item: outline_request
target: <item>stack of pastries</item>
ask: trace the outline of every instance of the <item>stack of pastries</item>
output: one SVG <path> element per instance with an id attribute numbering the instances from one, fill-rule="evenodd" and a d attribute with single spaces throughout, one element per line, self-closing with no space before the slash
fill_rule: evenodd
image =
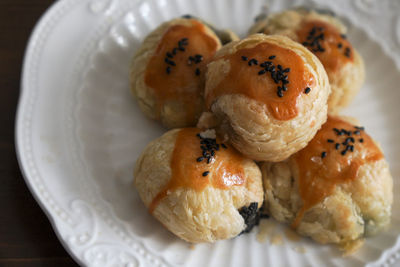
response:
<path id="1" fill-rule="evenodd" d="M 169 230 L 181 238 L 191 243 L 208 242 L 231 238 L 249 231 L 265 216 L 270 216 L 320 243 L 334 243 L 347 252 L 351 252 L 360 246 L 364 237 L 386 228 L 390 222 L 392 199 L 392 178 L 381 148 L 365 131 L 354 118 L 339 116 L 340 110 L 351 102 L 364 81 L 364 66 L 362 58 L 346 38 L 346 28 L 334 15 L 303 9 L 292 9 L 283 12 L 257 18 L 247 37 L 240 40 L 231 30 L 221 30 L 197 17 L 185 16 L 164 23 L 147 36 L 133 58 L 131 70 L 131 90 L 140 107 L 147 116 L 160 122 L 170 130 L 146 146 L 136 163 L 134 173 L 134 184 L 148 211 Z"/>

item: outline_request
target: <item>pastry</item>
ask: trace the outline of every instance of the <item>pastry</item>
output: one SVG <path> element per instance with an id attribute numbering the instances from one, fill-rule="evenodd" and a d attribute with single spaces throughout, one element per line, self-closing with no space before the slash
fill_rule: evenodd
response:
<path id="1" fill-rule="evenodd" d="M 277 34 L 286 36 L 297 42 L 301 43 L 318 57 L 323 65 L 328 75 L 332 91 L 328 101 L 328 106 L 329 112 L 335 113 L 347 106 L 348 106 L 358 92 L 364 81 L 365 77 L 365 69 L 363 61 L 357 50 L 353 48 L 346 36 L 347 29 L 338 19 L 331 14 L 318 12 L 302 8 L 269 15 L 263 18 L 258 19 L 250 30 L 250 34 L 258 32 L 275 35 Z"/>
<path id="2" fill-rule="evenodd" d="M 281 161 L 306 146 L 326 119 L 327 115 L 327 101 L 330 89 L 327 75 L 319 60 L 303 46 L 283 36 L 267 36 L 263 34 L 254 34 L 240 41 L 234 41 L 226 45 L 216 53 L 215 58 L 207 65 L 205 97 L 206 106 L 216 119 L 200 119 L 201 127 L 207 127 L 206 121 L 212 121 L 221 135 L 226 137 L 233 146 L 247 157 L 261 161 Z M 209 118 L 209 113 L 204 113 Z"/>
<path id="3" fill-rule="evenodd" d="M 236 38 L 232 32 L 222 31 L 216 32 L 200 20 L 192 17 L 184 17 L 165 22 L 147 36 L 133 58 L 130 75 L 131 81 L 131 90 L 143 112 L 149 117 L 161 121 L 163 125 L 169 128 L 191 126 L 195 125 L 204 107 L 203 95 L 204 85 L 204 76 L 207 63 L 221 46 L 221 40 L 228 43 L 231 38 Z"/>
<path id="4" fill-rule="evenodd" d="M 137 161 L 134 172 L 134 184 L 141 198 L 151 214 L 173 233 L 186 241 L 194 243 L 208 242 L 235 237 L 241 233 L 249 231 L 258 221 L 257 212 L 263 202 L 263 192 L 260 169 L 253 161 L 242 156 L 232 147 L 221 142 L 219 138 L 216 138 L 214 129 L 203 132 L 196 128 L 184 128 L 171 130 L 149 144 Z"/>
<path id="5" fill-rule="evenodd" d="M 327 121 L 309 144 L 305 148 L 293 155 L 286 161 L 278 163 L 262 163 L 263 183 L 265 191 L 265 209 L 278 221 L 288 223 L 300 234 L 310 237 L 320 243 L 335 243 L 348 252 L 358 247 L 363 237 L 375 234 L 389 225 L 393 198 L 392 187 L 392 179 L 387 163 L 381 150 L 372 138 L 366 134 L 363 127 L 354 126 L 348 118 L 328 116 Z"/>

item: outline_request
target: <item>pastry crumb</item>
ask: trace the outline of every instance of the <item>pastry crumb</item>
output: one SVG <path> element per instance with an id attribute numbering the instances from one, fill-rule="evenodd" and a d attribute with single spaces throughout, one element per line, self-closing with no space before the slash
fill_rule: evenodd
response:
<path id="1" fill-rule="evenodd" d="M 294 250 L 295 251 L 302 254 L 306 253 L 306 249 L 302 246 L 297 246 L 299 247 L 295 247 Z"/>
<path id="2" fill-rule="evenodd" d="M 283 244 L 284 242 L 283 238 L 281 234 L 275 234 L 275 235 L 271 237 L 270 242 L 273 245 L 278 245 L 278 246 Z"/>

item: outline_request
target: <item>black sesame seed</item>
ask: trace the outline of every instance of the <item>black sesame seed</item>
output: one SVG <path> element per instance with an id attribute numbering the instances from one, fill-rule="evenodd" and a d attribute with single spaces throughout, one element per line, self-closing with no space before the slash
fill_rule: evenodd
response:
<path id="1" fill-rule="evenodd" d="M 271 60 L 276 58 L 276 56 L 274 55 L 270 56 L 269 56 L 268 60 L 269 58 Z"/>
<path id="2" fill-rule="evenodd" d="M 310 93 L 311 89 L 310 87 L 306 87 L 304 91 L 305 95 L 306 94 Z"/>
<path id="3" fill-rule="evenodd" d="M 196 54 L 195 57 L 198 62 L 201 62 L 203 60 L 203 56 L 199 54 Z"/>
<path id="4" fill-rule="evenodd" d="M 167 74 L 170 74 L 171 70 L 170 66 L 167 66 L 166 71 Z"/>
<path id="5" fill-rule="evenodd" d="M 355 146 L 351 145 L 349 146 L 348 146 L 350 151 L 353 152 L 354 151 L 354 147 Z"/>
<path id="6" fill-rule="evenodd" d="M 258 73 L 258 75 L 262 75 L 266 73 L 266 71 L 264 68 L 262 71 L 261 69 Z"/>
<path id="7" fill-rule="evenodd" d="M 358 130 L 357 130 L 353 132 L 354 134 L 359 135 L 360 135 L 360 131 Z"/>
<path id="8" fill-rule="evenodd" d="M 227 149 L 227 146 L 226 145 L 222 143 L 221 146 L 225 149 Z"/>
<path id="9" fill-rule="evenodd" d="M 358 140 L 360 141 L 358 142 L 363 143 L 364 141 L 364 139 L 362 138 Z"/>
<path id="10" fill-rule="evenodd" d="M 177 48 L 181 51 L 185 51 L 185 48 L 181 46 L 180 46 Z"/>
<path id="11" fill-rule="evenodd" d="M 334 143 L 334 140 L 330 139 L 327 139 L 327 142 L 332 143 Z"/>
<path id="12" fill-rule="evenodd" d="M 176 63 L 173 61 L 167 58 L 165 58 L 165 62 L 168 64 L 172 66 L 176 66 Z"/>
<path id="13" fill-rule="evenodd" d="M 274 71 L 272 72 L 271 73 L 271 77 L 274 81 L 277 85 L 279 82 L 278 77 L 277 79 L 277 75 L 275 71 Z"/>
<path id="14" fill-rule="evenodd" d="M 314 52 L 324 52 L 325 50 L 322 46 L 320 42 L 321 40 L 322 42 L 325 38 L 323 31 L 325 29 L 322 27 L 313 27 L 306 38 L 309 41 L 307 42 L 303 42 L 304 47 L 305 46 L 309 46 L 310 47 L 309 49 Z M 318 35 L 317 32 L 317 31 L 319 31 Z"/>
<path id="15" fill-rule="evenodd" d="M 172 53 L 174 55 L 176 55 L 178 48 L 173 48 Z"/>
<path id="16" fill-rule="evenodd" d="M 267 67 L 271 66 L 272 64 L 272 62 L 270 61 L 265 61 L 259 65 L 264 68 Z"/>
<path id="17" fill-rule="evenodd" d="M 248 62 L 250 63 L 251 61 L 251 64 L 256 65 L 258 65 L 258 61 L 254 58 L 253 58 Z"/>
<path id="18" fill-rule="evenodd" d="M 345 150 L 341 151 L 341 155 L 345 156 L 344 155 L 346 154 L 347 150 L 346 148 Z"/>
<path id="19" fill-rule="evenodd" d="M 347 36 L 344 34 L 339 35 L 344 39 L 347 39 Z"/>
<path id="20" fill-rule="evenodd" d="M 285 85 L 289 83 L 288 77 L 289 76 L 284 74 L 290 72 L 290 68 L 286 68 L 286 69 L 281 65 L 279 64 L 275 66 L 272 61 L 265 61 L 261 63 L 260 62 L 260 67 L 265 68 L 258 71 L 258 75 L 262 75 L 268 72 L 270 73 L 270 76 L 273 81 L 278 85 L 277 88 L 277 93 L 278 97 L 282 97 L 284 96 L 283 92 L 287 91 L 289 89 Z M 254 65 L 258 65 L 258 60 L 254 58 L 250 58 L 252 59 L 248 60 L 248 65 L 250 66 Z M 277 56 L 270 56 L 269 59 L 273 59 Z M 244 57 L 243 55 L 242 58 Z"/>
<path id="21" fill-rule="evenodd" d="M 340 144 L 338 143 L 335 144 L 335 149 L 338 150 L 340 148 Z"/>
<path id="22" fill-rule="evenodd" d="M 173 58 L 173 55 L 169 52 L 167 52 L 166 55 L 167 57 L 172 58 Z"/>
<path id="23" fill-rule="evenodd" d="M 361 126 L 355 126 L 354 125 L 355 129 L 362 131 L 366 129 L 365 128 Z"/>
<path id="24" fill-rule="evenodd" d="M 198 68 L 196 68 L 195 73 L 195 75 L 199 76 L 200 74 L 200 69 Z"/>
<path id="25" fill-rule="evenodd" d="M 183 45 L 187 45 L 188 43 L 188 38 L 183 38 L 182 40 L 181 38 L 181 42 Z"/>
<path id="26" fill-rule="evenodd" d="M 343 43 L 338 43 L 337 47 L 340 49 L 340 47 L 341 49 L 343 45 L 341 44 Z"/>
<path id="27" fill-rule="evenodd" d="M 321 158 L 325 158 L 327 155 L 327 151 L 326 153 L 325 151 L 321 153 Z"/>
<path id="28" fill-rule="evenodd" d="M 350 53 L 351 51 L 349 47 L 346 47 L 344 54 L 345 56 L 349 58 L 350 57 Z"/>
<path id="29" fill-rule="evenodd" d="M 208 175 L 209 173 L 209 171 L 206 171 L 202 173 L 202 177 L 203 175 L 204 177 Z"/>
<path id="30" fill-rule="evenodd" d="M 244 56 L 241 57 L 243 61 L 247 61 L 248 59 L 248 57 Z"/>
<path id="31" fill-rule="evenodd" d="M 196 134 L 196 136 L 198 136 L 200 140 L 200 147 L 202 150 L 202 156 L 196 159 L 199 162 L 206 160 L 206 163 L 209 164 L 211 163 L 216 153 L 215 151 L 218 151 L 219 149 L 220 144 L 217 144 L 216 139 L 210 138 L 203 138 L 200 134 Z"/>

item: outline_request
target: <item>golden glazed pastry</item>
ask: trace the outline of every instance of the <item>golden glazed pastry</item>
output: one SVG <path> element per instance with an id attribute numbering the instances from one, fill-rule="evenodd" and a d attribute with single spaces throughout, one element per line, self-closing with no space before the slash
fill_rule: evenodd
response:
<path id="1" fill-rule="evenodd" d="M 161 121 L 163 125 L 169 128 L 189 126 L 195 125 L 204 107 L 203 97 L 205 68 L 207 63 L 221 46 L 221 40 L 228 43 L 231 38 L 236 38 L 232 32 L 214 30 L 199 20 L 191 17 L 184 17 L 165 22 L 147 36 L 133 58 L 131 69 L 131 91 L 136 98 L 142 111 L 151 118 Z"/>
<path id="2" fill-rule="evenodd" d="M 199 121 L 199 127 L 208 127 L 207 122 L 211 121 L 222 135 L 228 137 L 231 144 L 246 156 L 255 160 L 274 161 L 281 161 L 306 146 L 326 119 L 327 115 L 327 101 L 330 89 L 327 75 L 319 60 L 303 46 L 283 36 L 267 36 L 263 34 L 255 34 L 242 40 L 229 43 L 216 53 L 215 57 L 207 66 L 205 97 L 207 107 L 217 119 L 212 120 L 207 112 Z"/>
<path id="3" fill-rule="evenodd" d="M 320 243 L 338 243 L 345 251 L 350 252 L 360 244 L 363 237 L 374 234 L 386 227 L 390 222 L 392 199 L 392 178 L 386 161 L 381 150 L 371 137 L 366 134 L 363 127 L 358 127 L 348 122 L 344 118 L 328 116 L 327 121 L 309 144 L 305 148 L 293 155 L 286 161 L 278 163 L 263 163 L 261 167 L 263 175 L 263 183 L 265 191 L 265 209 L 278 221 L 288 223 L 301 234 L 310 237 Z"/>
<path id="4" fill-rule="evenodd" d="M 299 9 L 295 9 L 269 15 L 256 21 L 256 22 L 250 30 L 250 34 L 254 33 L 277 34 L 286 36 L 297 42 L 301 43 L 311 51 L 319 58 L 325 69 L 328 75 L 332 91 L 328 101 L 328 108 L 330 112 L 337 112 L 344 107 L 348 106 L 358 92 L 364 81 L 365 77 L 365 69 L 363 61 L 360 55 L 352 46 L 346 37 L 347 28 L 340 21 L 330 14 L 321 14 L 311 10 Z"/>
<path id="5" fill-rule="evenodd" d="M 242 156 L 232 147 L 221 143 L 219 138 L 216 138 L 214 129 L 203 132 L 196 128 L 184 128 L 171 130 L 148 145 L 136 163 L 134 174 L 134 184 L 149 212 L 174 234 L 187 241 L 193 243 L 208 242 L 235 237 L 244 231 L 250 231 L 258 219 L 257 214 L 258 208 L 263 204 L 263 192 L 260 169 L 253 161 Z"/>

